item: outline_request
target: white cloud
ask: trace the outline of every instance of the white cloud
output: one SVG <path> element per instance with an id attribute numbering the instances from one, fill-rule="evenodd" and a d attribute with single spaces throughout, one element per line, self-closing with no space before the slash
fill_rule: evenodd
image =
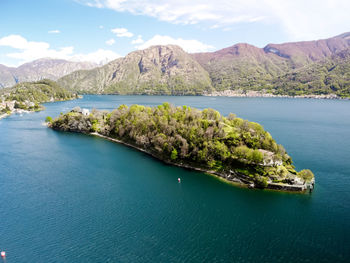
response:
<path id="1" fill-rule="evenodd" d="M 111 46 L 112 45 L 116 42 L 115 41 L 114 39 L 110 39 L 105 42 L 106 44 Z"/>
<path id="2" fill-rule="evenodd" d="M 332 36 L 349 31 L 350 25 L 350 18 L 349 14 L 350 6 L 350 1 L 346 0 L 311 0 L 305 1 L 301 0 L 289 1 L 283 2 L 283 6 L 278 0 L 266 0 L 276 21 L 280 21 L 283 27 L 292 40 L 308 40 L 331 37 Z"/>
<path id="3" fill-rule="evenodd" d="M 19 35 L 10 35 L 0 39 L 0 46 L 6 46 L 11 47 L 15 49 L 25 49 L 30 48 L 39 47 L 39 46 L 44 49 L 46 49 L 50 46 L 47 43 L 43 42 L 28 42 L 26 39 Z"/>
<path id="4" fill-rule="evenodd" d="M 109 50 L 99 49 L 97 51 L 85 54 L 77 54 L 70 57 L 69 59 L 73 61 L 89 61 L 94 62 L 98 64 L 104 64 L 117 58 L 121 57 L 121 56 L 113 51 Z"/>
<path id="5" fill-rule="evenodd" d="M 100 24 L 99 29 L 103 29 L 104 27 L 105 26 L 101 25 Z"/>
<path id="6" fill-rule="evenodd" d="M 127 38 L 133 37 L 134 34 L 128 31 L 128 29 L 124 28 L 115 28 L 110 31 L 115 34 L 116 34 L 117 37 L 129 37 Z"/>
<path id="7" fill-rule="evenodd" d="M 10 35 L 0 39 L 0 46 L 11 47 L 17 51 L 5 54 L 7 57 L 12 58 L 17 60 L 18 64 L 20 64 L 41 58 L 46 57 L 78 61 L 89 61 L 97 63 L 104 63 L 114 59 L 121 56 L 114 52 L 115 51 L 101 49 L 97 50 L 97 51 L 85 54 L 74 54 L 74 47 L 64 47 L 57 49 L 50 48 L 50 44 L 45 42 L 41 42 L 29 41 L 23 37 L 19 35 Z"/>
<path id="8" fill-rule="evenodd" d="M 28 41 L 23 37 L 19 35 L 10 35 L 0 39 L 0 46 L 8 46 L 19 51 L 6 54 L 7 57 L 18 59 L 23 62 L 27 62 L 35 59 L 45 57 L 50 57 L 65 58 L 73 53 L 73 47 L 64 47 L 57 50 L 51 49 L 49 44 L 45 42 L 40 42 Z"/>
<path id="9" fill-rule="evenodd" d="M 177 45 L 181 47 L 187 52 L 192 53 L 201 52 L 205 52 L 214 49 L 214 47 L 203 43 L 197 40 L 187 40 L 180 38 L 175 39 L 169 36 L 167 36 L 155 35 L 154 37 L 145 42 L 141 45 L 137 46 L 138 49 L 144 49 L 151 46 L 156 45 L 165 45 L 172 44 Z"/>
<path id="10" fill-rule="evenodd" d="M 264 17 L 259 12 L 261 3 L 269 0 L 219 0 L 215 1 L 199 0 L 168 0 L 164 1 L 154 0 L 81 0 L 79 1 L 88 5 L 88 6 L 100 8 L 108 8 L 120 12 L 129 12 L 138 15 L 145 15 L 157 18 L 157 19 L 178 24 L 196 24 L 200 22 L 207 21 L 223 24 L 241 22 L 254 22 Z"/>
<path id="11" fill-rule="evenodd" d="M 212 26 L 225 28 L 238 23 L 268 23 L 277 25 L 282 27 L 289 38 L 295 40 L 324 38 L 348 31 L 350 27 L 350 18 L 349 14 L 350 6 L 350 1 L 346 0 L 267 0 L 218 0 L 214 1 L 202 0 L 166 0 L 162 1 L 156 0 L 81 0 L 79 1 L 93 7 L 112 9 L 119 12 L 128 12 L 135 15 L 144 15 L 156 18 L 162 21 L 178 24 L 195 24 L 202 23 L 209 28 Z"/>
<path id="12" fill-rule="evenodd" d="M 60 30 L 51 30 L 47 32 L 50 34 L 59 34 L 60 32 Z"/>
<path id="13" fill-rule="evenodd" d="M 141 35 L 138 35 L 137 39 L 132 40 L 131 43 L 131 44 L 135 45 L 136 44 L 140 44 L 144 43 L 144 40 L 143 40 Z"/>

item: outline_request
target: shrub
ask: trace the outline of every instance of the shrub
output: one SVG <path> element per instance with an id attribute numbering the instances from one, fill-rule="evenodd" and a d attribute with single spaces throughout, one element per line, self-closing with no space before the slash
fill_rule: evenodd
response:
<path id="1" fill-rule="evenodd" d="M 301 170 L 298 174 L 298 176 L 305 180 L 306 181 L 310 181 L 313 177 L 314 179 L 314 175 L 311 170 L 307 169 L 303 169 L 305 170 Z"/>
<path id="2" fill-rule="evenodd" d="M 47 116 L 45 120 L 46 123 L 51 123 L 52 121 L 52 117 L 48 116 Z"/>
<path id="3" fill-rule="evenodd" d="M 178 153 L 176 149 L 174 148 L 171 153 L 171 160 L 176 160 L 178 157 Z"/>
<path id="4" fill-rule="evenodd" d="M 266 177 L 257 175 L 255 179 L 255 183 L 257 187 L 262 188 L 266 188 L 268 185 L 267 179 Z"/>

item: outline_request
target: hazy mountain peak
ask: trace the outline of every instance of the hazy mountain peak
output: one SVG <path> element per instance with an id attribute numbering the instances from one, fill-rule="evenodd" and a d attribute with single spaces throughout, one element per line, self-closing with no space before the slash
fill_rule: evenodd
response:
<path id="1" fill-rule="evenodd" d="M 12 86 L 19 82 L 30 81 L 35 81 L 48 78 L 49 79 L 56 80 L 61 77 L 74 71 L 84 69 L 89 69 L 93 68 L 97 66 L 97 64 L 90 62 L 77 62 L 69 61 L 61 59 L 56 59 L 45 57 L 29 62 L 25 63 L 21 65 L 16 68 L 4 66 L 0 67 L 0 87 L 7 87 Z"/>

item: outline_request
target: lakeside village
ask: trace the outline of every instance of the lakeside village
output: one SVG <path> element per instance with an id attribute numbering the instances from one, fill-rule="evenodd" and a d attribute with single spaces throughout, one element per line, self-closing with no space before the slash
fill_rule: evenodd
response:
<path id="1" fill-rule="evenodd" d="M 36 104 L 33 102 L 27 102 L 20 104 L 16 101 L 1 101 L 0 104 L 0 119 L 4 118 L 14 113 L 22 114 L 23 113 L 28 113 L 31 111 L 36 111 L 36 109 L 39 110 L 41 106 L 36 107 Z M 25 105 L 25 109 L 24 107 L 23 105 Z"/>
<path id="2" fill-rule="evenodd" d="M 14 113 L 20 114 L 25 113 L 40 111 L 44 109 L 44 106 L 40 104 L 42 103 L 58 101 L 64 101 L 81 98 L 83 97 L 69 92 L 62 88 L 58 86 L 55 82 L 48 80 L 42 80 L 37 82 L 19 84 L 13 88 L 6 90 L 2 90 L 0 93 L 0 119 L 8 116 Z"/>
<path id="3" fill-rule="evenodd" d="M 202 95 L 207 96 L 211 96 L 238 97 L 251 97 L 278 98 L 299 98 L 320 99 L 346 99 L 340 97 L 335 94 L 325 94 L 315 95 L 317 94 L 301 95 L 292 96 L 286 95 L 282 95 L 269 93 L 265 90 L 258 91 L 250 90 L 245 91 L 241 89 L 237 89 L 239 90 L 232 90 L 214 91 L 210 93 L 205 93 Z"/>
<path id="4" fill-rule="evenodd" d="M 27 113 L 35 111 L 39 111 L 43 109 L 44 108 L 43 106 L 31 101 L 27 100 L 20 102 L 16 100 L 7 100 L 8 94 L 4 94 L 0 96 L 0 119 L 4 118 L 10 115 L 15 113 L 20 114 Z M 53 102 L 53 97 L 52 100 Z"/>

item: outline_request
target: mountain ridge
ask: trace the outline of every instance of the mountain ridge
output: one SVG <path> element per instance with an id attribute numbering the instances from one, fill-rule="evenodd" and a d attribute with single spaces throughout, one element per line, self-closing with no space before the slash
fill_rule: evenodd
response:
<path id="1" fill-rule="evenodd" d="M 62 85 L 78 92 L 95 93 L 124 94 L 161 94 L 182 95 L 186 94 L 199 95 L 205 90 L 212 90 L 211 81 L 207 72 L 187 53 L 181 48 L 175 45 L 171 45 L 163 46 L 160 45 L 156 46 L 152 46 L 144 50 L 140 50 L 132 52 L 122 58 L 119 58 L 101 67 L 90 70 L 83 70 L 74 72 L 59 79 L 58 82 Z"/>
<path id="2" fill-rule="evenodd" d="M 97 66 L 97 64 L 90 62 L 78 62 L 70 61 L 62 59 L 44 58 L 39 59 L 25 63 L 17 67 L 8 67 L 4 65 L 0 64 L 0 87 L 10 87 L 20 82 L 25 82 L 36 81 L 46 79 L 56 80 L 61 77 L 77 70 L 82 69 L 89 69 L 93 68 Z"/>
<path id="3" fill-rule="evenodd" d="M 317 92 L 316 95 L 329 94 L 334 93 L 341 96 L 350 96 L 350 91 L 347 91 L 348 79 L 346 72 L 347 66 L 350 62 L 346 54 L 350 48 L 350 33 L 348 32 L 330 38 L 310 41 L 292 42 L 277 44 L 267 44 L 263 49 L 247 43 L 240 43 L 213 52 L 187 53 L 180 47 L 175 45 L 156 45 L 143 50 L 139 50 L 131 52 L 125 56 L 112 61 L 103 66 L 86 69 L 79 69 L 67 74 L 61 73 L 61 77 L 50 77 L 57 80 L 59 84 L 73 91 L 83 93 L 110 94 L 137 94 L 160 95 L 196 95 L 209 94 L 213 91 L 239 90 L 246 91 L 250 90 L 291 96 L 295 94 L 302 95 Z M 337 63 L 342 64 L 342 69 L 333 71 L 332 84 L 327 79 L 328 64 Z M 16 82 L 26 80 L 15 78 L 12 74 L 13 69 L 0 65 L 0 76 L 14 78 Z M 23 72 L 29 72 L 42 63 L 46 64 L 51 60 L 42 59 L 22 66 L 27 69 Z M 306 82 L 303 71 L 309 72 Z M 289 83 L 296 90 L 290 90 Z M 313 68 L 322 71 L 309 70 Z M 343 56 L 338 55 L 344 51 Z M 299 78 L 300 83 L 295 82 Z M 285 87 L 284 91 L 281 87 Z"/>
<path id="4" fill-rule="evenodd" d="M 329 63 L 329 60 L 335 59 L 337 53 L 350 48 L 350 33 L 345 33 L 331 38 L 312 41 L 294 42 L 278 44 L 269 44 L 261 48 L 245 43 L 239 43 L 229 47 L 212 52 L 196 53 L 188 54 L 179 47 L 174 45 L 162 46 L 153 46 L 146 49 L 132 52 L 123 58 L 119 58 L 101 67 L 87 71 L 79 71 L 63 77 L 57 81 L 62 85 L 76 92 L 87 93 L 112 94 L 187 95 L 197 95 L 208 94 L 212 91 L 238 90 L 256 90 L 281 95 L 302 95 L 317 92 L 316 95 L 329 94 L 338 90 L 339 95 L 343 96 L 349 93 L 346 88 L 347 79 L 340 76 L 332 79 L 339 81 L 337 90 L 331 89 L 326 80 L 316 82 L 313 78 L 319 78 L 317 71 L 310 74 L 312 84 L 310 88 L 305 84 L 299 93 L 294 90 L 298 86 L 288 74 L 299 74 L 310 67 L 323 68 L 322 64 Z M 161 50 L 168 50 L 170 55 L 161 58 Z M 166 75 L 161 72 L 163 65 L 168 71 Z M 293 83 L 293 89 L 288 88 L 288 82 Z M 159 67 L 160 59 L 166 63 Z M 172 81 L 171 77 L 176 77 L 178 82 Z M 316 83 L 320 83 L 320 88 L 314 87 Z M 287 87 L 282 91 L 281 86 Z M 200 73 L 195 76 L 193 72 Z M 184 63 L 177 65 L 179 61 Z M 338 63 L 341 58 L 337 58 Z"/>
<path id="5" fill-rule="evenodd" d="M 260 87 L 267 88 L 271 81 L 280 75 L 286 74 L 288 72 L 328 58 L 340 51 L 350 47 L 350 33 L 345 33 L 331 38 L 310 41 L 294 42 L 290 42 L 279 44 L 269 44 L 262 48 L 257 47 L 249 44 L 243 43 L 236 44 L 232 46 L 212 52 L 200 53 L 191 54 L 211 76 L 213 86 L 217 90 L 241 88 L 246 89 L 252 89 Z"/>

